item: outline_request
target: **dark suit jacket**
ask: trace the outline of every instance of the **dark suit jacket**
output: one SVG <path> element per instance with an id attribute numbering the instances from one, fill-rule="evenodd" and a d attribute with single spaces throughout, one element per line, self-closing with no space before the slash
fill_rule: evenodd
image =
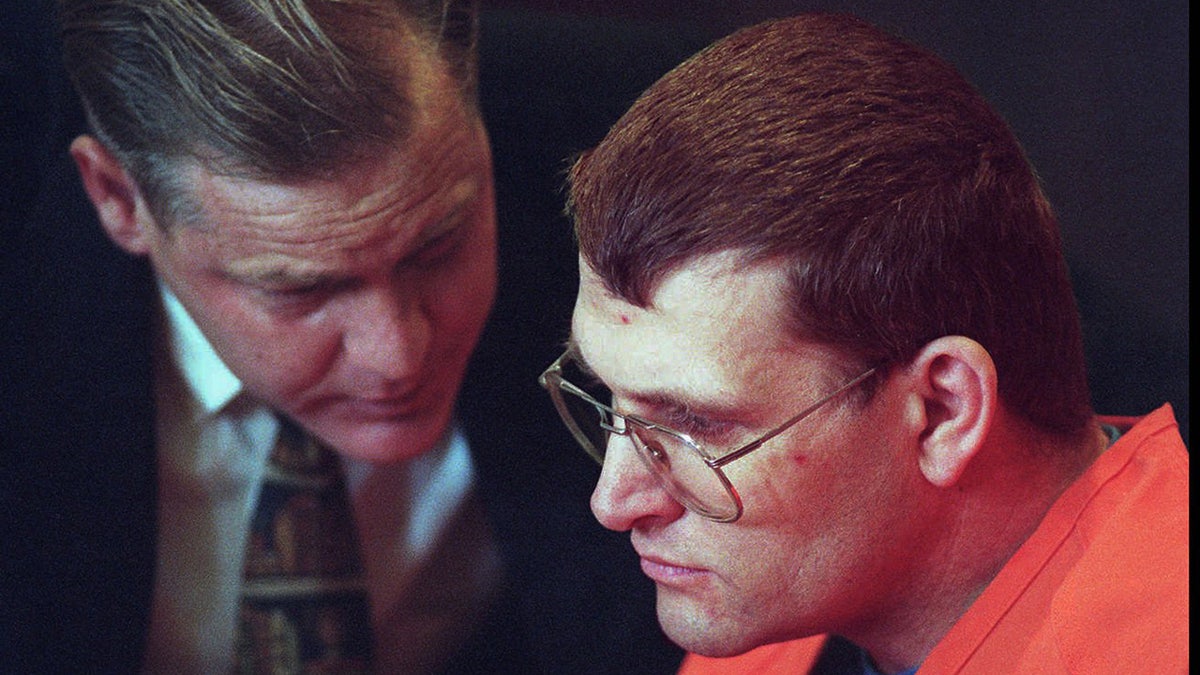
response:
<path id="1" fill-rule="evenodd" d="M 155 292 L 148 266 L 121 253 L 105 240 L 65 150 L 70 140 L 84 129 L 84 120 L 60 66 L 47 2 L 31 2 L 6 14 L 0 50 L 0 101 L 4 134 L 0 150 L 0 324 L 4 330 L 0 360 L 0 670 L 7 672 L 132 672 L 144 649 L 155 554 L 156 471 L 150 350 Z M 575 256 L 569 226 L 561 216 L 560 174 L 567 156 L 594 144 L 645 85 L 703 44 L 699 36 L 664 37 L 662 30 L 527 14 L 494 13 L 484 18 L 480 98 L 495 146 L 501 249 L 501 282 L 498 302 L 465 384 L 460 407 L 479 469 L 481 487 L 506 563 L 505 595 L 450 672 L 475 673 L 672 673 L 682 653 L 663 638 L 654 617 L 652 585 L 641 575 L 626 536 L 603 531 L 588 513 L 587 498 L 598 471 L 565 433 L 535 376 L 553 358 L 566 331 L 575 290 Z"/>

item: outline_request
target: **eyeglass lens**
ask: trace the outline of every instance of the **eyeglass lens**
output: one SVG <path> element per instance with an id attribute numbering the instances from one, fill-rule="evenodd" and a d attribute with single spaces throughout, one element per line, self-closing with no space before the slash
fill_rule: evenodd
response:
<path id="1" fill-rule="evenodd" d="M 677 500 L 701 514 L 720 519 L 736 516 L 737 505 L 725 484 L 714 470 L 704 462 L 699 451 L 674 434 L 653 428 L 634 426 L 633 435 L 641 455 L 651 469 L 663 479 L 664 485 Z"/>
<path id="2" fill-rule="evenodd" d="M 574 426 L 587 442 L 584 447 L 599 461 L 603 462 L 611 428 L 623 429 L 628 424 L 640 457 L 657 476 L 675 499 L 699 513 L 718 519 L 733 518 L 737 511 L 737 504 L 719 474 L 705 463 L 699 449 L 673 433 L 626 418 L 614 420 L 611 414 L 573 393 L 569 385 L 560 389 L 563 406 L 571 418 L 569 425 Z M 600 403 L 612 407 L 612 393 L 594 377 L 564 363 L 563 378 Z"/>

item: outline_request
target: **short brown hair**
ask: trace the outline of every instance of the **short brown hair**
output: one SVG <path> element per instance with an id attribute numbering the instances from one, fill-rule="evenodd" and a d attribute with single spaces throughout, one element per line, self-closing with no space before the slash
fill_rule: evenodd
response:
<path id="1" fill-rule="evenodd" d="M 618 296 L 646 307 L 661 277 L 704 253 L 741 251 L 747 264 L 782 261 L 789 268 L 791 305 L 798 335 L 833 345 L 873 366 L 906 363 L 929 341 L 945 335 L 965 335 L 983 344 L 996 362 L 1001 396 L 1012 409 L 1044 429 L 1060 433 L 1079 431 L 1092 414 L 1085 373 L 1079 317 L 1062 253 L 1057 223 L 1029 164 L 1007 125 L 961 75 L 937 56 L 849 16 L 812 13 L 741 30 L 697 54 L 649 88 L 594 150 L 579 157 L 569 176 L 569 205 L 583 258 Z"/>
<path id="2" fill-rule="evenodd" d="M 175 221 L 186 215 L 187 199 L 177 182 L 180 160 L 196 160 L 213 172 L 242 174 L 257 178 L 309 178 L 325 176 L 349 162 L 405 135 L 408 124 L 405 63 L 386 45 L 398 34 L 409 37 L 415 47 L 436 49 L 463 86 L 465 99 L 474 106 L 476 10 L 472 2 L 441 0 L 59 0 L 64 62 L 81 98 L 94 134 L 116 155 L 141 188 L 160 220 Z"/>

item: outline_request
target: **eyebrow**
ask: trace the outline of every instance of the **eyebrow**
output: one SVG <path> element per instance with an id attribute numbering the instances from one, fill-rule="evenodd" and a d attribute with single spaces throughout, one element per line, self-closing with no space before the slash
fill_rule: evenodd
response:
<path id="1" fill-rule="evenodd" d="M 732 422 L 739 423 L 745 419 L 745 407 L 723 401 L 701 400 L 681 395 L 666 389 L 651 389 L 644 391 L 632 391 L 624 393 L 622 397 L 657 414 L 691 417 L 713 417 Z M 576 364 L 588 374 L 603 382 L 586 360 L 572 334 L 566 342 L 566 348 L 573 353 Z"/>
<path id="2" fill-rule="evenodd" d="M 292 286 L 301 287 L 326 285 L 337 281 L 338 277 L 324 270 L 303 267 L 304 261 L 286 256 L 274 255 L 266 255 L 244 260 L 234 261 L 225 272 L 230 278 L 244 283 L 274 287 L 285 287 Z"/>
<path id="3" fill-rule="evenodd" d="M 653 390 L 645 392 L 632 392 L 624 397 L 638 406 L 646 409 L 655 417 L 661 416 L 667 418 L 674 424 L 687 423 L 691 420 L 705 419 L 735 424 L 744 424 L 745 408 L 724 402 L 712 401 L 700 401 L 680 396 L 668 391 Z"/>

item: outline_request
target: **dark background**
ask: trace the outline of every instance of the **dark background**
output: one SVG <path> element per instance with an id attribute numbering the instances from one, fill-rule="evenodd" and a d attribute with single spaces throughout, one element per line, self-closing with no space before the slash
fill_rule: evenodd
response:
<path id="1" fill-rule="evenodd" d="M 812 10 L 851 12 L 931 49 L 955 64 L 1008 120 L 1025 147 L 1058 214 L 1084 321 L 1091 381 L 1099 413 L 1142 415 L 1166 401 L 1173 405 L 1186 441 L 1188 434 L 1189 400 L 1188 327 L 1189 323 L 1188 8 L 1184 1 L 1130 3 L 1113 0 L 1045 2 L 949 2 L 936 0 L 813 2 L 793 0 L 572 0 L 485 0 L 485 7 L 530 9 L 658 23 L 663 30 L 647 32 L 643 44 L 614 43 L 612 51 L 637 50 L 671 53 L 680 34 L 711 39 L 767 18 Z M 560 64 L 549 55 L 531 69 L 554 69 Z M 557 300 L 550 300 L 546 311 L 570 311 Z M 580 77 L 578 87 L 589 87 L 587 77 Z M 615 61 L 629 56 L 614 52 Z"/>

